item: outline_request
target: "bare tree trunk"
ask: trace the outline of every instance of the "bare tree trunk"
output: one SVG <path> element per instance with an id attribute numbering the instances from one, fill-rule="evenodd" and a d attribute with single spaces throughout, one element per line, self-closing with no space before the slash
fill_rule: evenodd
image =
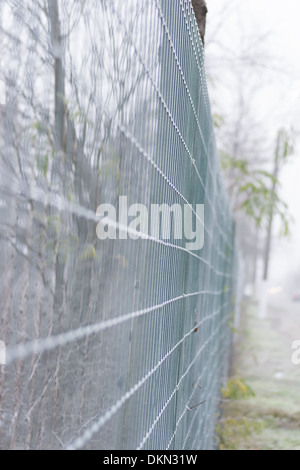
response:
<path id="1" fill-rule="evenodd" d="M 57 0 L 49 0 L 48 4 L 51 29 L 51 40 L 53 55 L 55 62 L 54 66 L 55 72 L 55 136 L 56 150 L 62 151 L 64 146 L 64 132 L 65 116 L 64 93 L 64 72 L 63 61 L 64 51 L 60 28 L 59 10 Z"/>
<path id="2" fill-rule="evenodd" d="M 274 208 L 272 207 L 271 211 L 270 216 L 267 233 L 267 237 L 265 249 L 264 260 L 264 275 L 262 279 L 267 280 L 269 276 L 269 270 L 270 258 L 271 250 L 272 236 L 272 232 L 274 217 Z M 277 187 L 277 180 L 279 172 L 279 167 L 278 162 L 276 162 L 274 171 L 273 175 L 274 177 L 274 181 L 272 189 L 273 194 L 275 194 Z"/>
<path id="3" fill-rule="evenodd" d="M 199 30 L 203 45 L 204 45 L 205 41 L 206 20 L 206 16 L 208 11 L 205 0 L 192 0 L 192 3 L 196 18 L 198 25 Z"/>

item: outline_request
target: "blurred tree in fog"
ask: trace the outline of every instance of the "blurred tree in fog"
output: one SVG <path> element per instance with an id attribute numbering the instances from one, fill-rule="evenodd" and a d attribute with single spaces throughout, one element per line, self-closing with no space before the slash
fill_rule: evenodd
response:
<path id="1" fill-rule="evenodd" d="M 262 91 L 274 80 L 278 80 L 278 75 L 284 72 L 278 63 L 277 58 L 268 52 L 268 43 L 271 39 L 269 32 L 247 34 L 242 23 L 238 23 L 235 33 L 236 41 L 233 49 L 223 42 L 225 20 L 236 14 L 238 3 L 234 2 L 224 6 L 218 18 L 206 17 L 211 26 L 206 37 L 206 52 L 208 76 L 211 86 L 212 102 L 217 139 L 228 192 L 231 200 L 232 208 L 235 214 L 242 253 L 246 261 L 247 281 L 254 283 L 257 275 L 257 260 L 266 258 L 265 252 L 269 252 L 272 223 L 269 221 L 278 215 L 281 219 L 282 233 L 287 236 L 291 219 L 286 205 L 279 195 L 279 171 L 273 171 L 274 141 L 277 137 L 272 121 L 268 122 L 257 109 Z M 291 135 L 280 131 L 278 135 L 285 136 L 285 143 L 289 148 Z"/>
<path id="2" fill-rule="evenodd" d="M 264 272 L 263 279 L 268 280 L 272 232 L 274 218 L 278 213 L 281 217 L 283 228 L 283 232 L 286 236 L 289 232 L 288 206 L 282 202 L 278 196 L 278 190 L 280 173 L 287 159 L 294 151 L 294 144 L 293 140 L 294 138 L 293 134 L 288 133 L 285 129 L 281 129 L 278 133 L 274 157 L 274 168 L 272 176 L 271 198 L 267 210 L 267 236 L 264 257 Z M 282 210 L 278 205 L 282 204 Z"/>

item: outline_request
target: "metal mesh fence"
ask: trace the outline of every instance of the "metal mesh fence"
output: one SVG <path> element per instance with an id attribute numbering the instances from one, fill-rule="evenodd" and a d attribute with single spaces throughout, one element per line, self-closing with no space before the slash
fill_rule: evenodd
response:
<path id="1" fill-rule="evenodd" d="M 234 308 L 236 255 L 234 225 L 224 190 L 216 148 L 205 75 L 202 45 L 190 0 L 50 0 L 46 1 L 2 0 L 0 6 L 1 71 L 0 204 L 0 290 L 1 312 L 0 340 L 6 344 L 6 364 L 0 366 L 0 448 L 7 449 L 207 449 L 215 447 L 215 422 L 218 411 L 221 385 L 227 376 L 231 341 L 230 319 Z M 125 218 L 108 216 L 100 224 L 105 233 L 117 235 L 100 241 L 97 231 L 99 205 L 110 204 L 120 216 L 125 195 L 130 208 L 153 207 L 158 205 L 188 207 L 193 217 L 193 227 L 200 227 L 197 204 L 204 204 L 204 246 L 197 250 L 190 249 L 183 237 L 176 236 L 175 220 L 170 216 L 170 236 L 166 237 L 159 229 L 148 233 L 137 224 L 128 231 Z"/>

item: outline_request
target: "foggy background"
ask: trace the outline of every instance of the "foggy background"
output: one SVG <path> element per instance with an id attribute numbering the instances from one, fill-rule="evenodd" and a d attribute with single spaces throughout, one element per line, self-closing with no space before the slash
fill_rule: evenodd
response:
<path id="1" fill-rule="evenodd" d="M 213 108 L 218 107 L 225 119 L 230 119 L 236 108 L 237 87 L 242 86 L 247 108 L 265 140 L 265 157 L 272 163 L 276 133 L 280 127 L 294 128 L 296 137 L 299 133 L 300 97 L 300 64 L 299 60 L 300 30 L 299 26 L 300 4 L 297 0 L 288 0 L 284 2 L 277 0 L 257 0 L 247 1 L 207 0 L 208 12 L 207 20 L 206 55 L 208 82 Z M 274 224 L 269 281 L 272 286 L 283 285 L 292 291 L 298 286 L 300 291 L 300 248 L 299 244 L 300 234 L 300 186 L 299 182 L 300 168 L 299 140 L 297 137 L 294 154 L 290 157 L 279 178 L 281 185 L 280 194 L 287 203 L 294 222 L 290 227 L 290 236 L 286 238 L 278 238 L 278 222 Z M 266 163 L 266 167 L 271 170 L 272 164 Z M 221 142 L 217 138 L 219 147 Z"/>

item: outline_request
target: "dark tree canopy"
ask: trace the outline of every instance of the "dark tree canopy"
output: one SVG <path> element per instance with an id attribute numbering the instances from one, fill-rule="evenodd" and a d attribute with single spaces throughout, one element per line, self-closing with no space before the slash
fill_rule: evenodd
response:
<path id="1" fill-rule="evenodd" d="M 205 33 L 206 27 L 206 16 L 208 11 L 205 0 L 192 0 L 192 3 L 197 21 L 199 30 L 203 44 L 204 44 Z"/>

